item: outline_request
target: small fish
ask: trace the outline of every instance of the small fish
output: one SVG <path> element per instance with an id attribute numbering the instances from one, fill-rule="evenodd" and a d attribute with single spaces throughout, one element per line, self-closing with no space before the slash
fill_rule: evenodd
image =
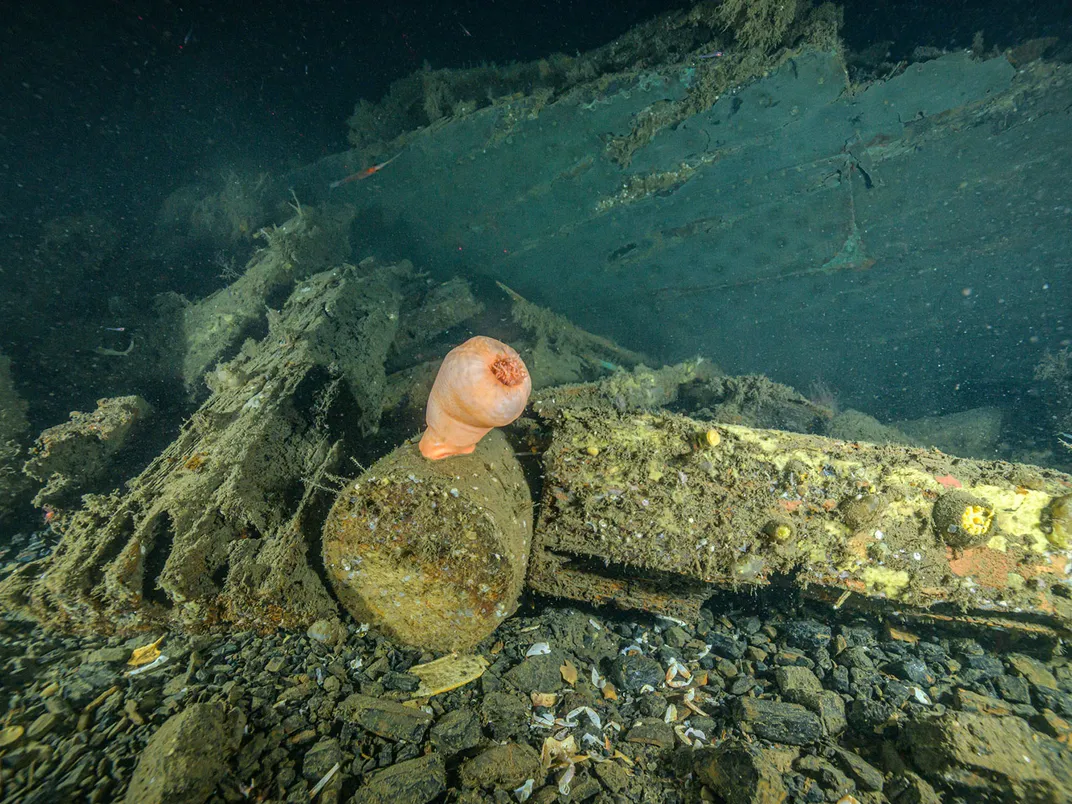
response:
<path id="1" fill-rule="evenodd" d="M 329 188 L 334 189 L 340 186 L 356 181 L 362 180 L 376 173 L 399 157 L 402 154 L 396 154 L 395 156 L 379 164 L 369 167 L 344 178 L 331 183 Z"/>
<path id="2" fill-rule="evenodd" d="M 102 330 L 117 332 L 125 332 L 126 328 L 121 326 L 119 327 L 101 327 Z"/>
<path id="3" fill-rule="evenodd" d="M 1061 444 L 1067 448 L 1072 449 L 1072 433 L 1067 433 L 1063 432 L 1058 434 L 1058 440 Z"/>

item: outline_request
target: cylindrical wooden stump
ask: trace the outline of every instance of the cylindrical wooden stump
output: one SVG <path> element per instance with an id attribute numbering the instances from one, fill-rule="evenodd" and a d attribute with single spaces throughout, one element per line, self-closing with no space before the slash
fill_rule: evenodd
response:
<path id="1" fill-rule="evenodd" d="M 520 467 L 506 438 L 495 430 L 478 444 L 474 454 L 431 462 L 421 456 L 415 443 L 408 443 L 389 454 L 341 491 L 324 525 L 323 554 L 328 577 L 340 602 L 359 622 L 368 622 L 400 641 L 433 651 L 465 650 L 474 646 L 515 610 L 524 582 L 532 533 L 532 500 Z"/>

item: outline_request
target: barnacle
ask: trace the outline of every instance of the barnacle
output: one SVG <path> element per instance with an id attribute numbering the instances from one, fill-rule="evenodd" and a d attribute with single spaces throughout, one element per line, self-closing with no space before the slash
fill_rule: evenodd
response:
<path id="1" fill-rule="evenodd" d="M 961 517 L 961 528 L 968 534 L 974 537 L 984 536 L 989 532 L 994 516 L 994 510 L 984 505 L 966 505 L 963 510 Z"/>
<path id="2" fill-rule="evenodd" d="M 945 543 L 954 548 L 962 549 L 983 543 L 991 533 L 995 525 L 995 509 L 985 501 L 962 491 L 957 490 L 945 493 L 936 501 L 932 510 L 932 519 L 936 533 Z"/>

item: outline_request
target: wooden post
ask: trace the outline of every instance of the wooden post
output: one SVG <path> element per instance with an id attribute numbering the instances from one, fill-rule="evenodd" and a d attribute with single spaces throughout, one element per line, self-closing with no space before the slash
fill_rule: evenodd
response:
<path id="1" fill-rule="evenodd" d="M 530 492 L 511 446 L 497 429 L 481 439 L 474 453 L 432 462 L 422 457 L 415 442 L 408 442 L 380 460 L 340 492 L 323 528 L 324 565 L 339 601 L 360 622 L 368 622 L 404 643 L 435 651 L 466 650 L 477 644 L 515 610 L 525 577 L 532 532 L 532 505 Z"/>

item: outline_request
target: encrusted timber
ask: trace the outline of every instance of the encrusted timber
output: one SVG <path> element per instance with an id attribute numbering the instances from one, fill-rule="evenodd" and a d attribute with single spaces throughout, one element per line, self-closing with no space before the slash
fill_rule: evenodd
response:
<path id="1" fill-rule="evenodd" d="M 766 584 L 786 576 L 805 593 L 872 601 L 877 607 L 958 612 L 978 618 L 998 616 L 1026 631 L 1041 623 L 1054 634 L 1067 633 L 1072 625 L 1072 586 L 1068 579 L 1072 559 L 1052 521 L 1054 508 L 1072 490 L 1072 476 L 1040 467 L 956 458 L 931 450 L 840 441 L 810 435 L 698 421 L 666 412 L 627 413 L 595 408 L 560 409 L 548 416 L 555 437 L 544 455 L 543 506 L 535 536 L 529 583 L 535 591 L 663 613 L 682 605 L 706 586 L 729 588 Z"/>
<path id="2" fill-rule="evenodd" d="M 297 282 L 342 262 L 351 252 L 348 230 L 355 211 L 348 206 L 325 206 L 319 207 L 297 207 L 297 214 L 281 226 L 261 230 L 267 246 L 252 257 L 241 276 L 230 285 L 197 302 L 183 307 L 179 321 L 182 331 L 181 374 L 188 391 L 199 398 L 203 391 L 202 380 L 206 372 L 217 362 L 233 354 L 250 331 L 263 322 L 267 305 Z"/>
<path id="3" fill-rule="evenodd" d="M 363 377 L 346 377 L 335 363 L 355 349 L 380 365 L 390 345 L 402 295 L 399 288 L 412 274 L 409 264 L 361 269 L 349 267 L 311 277 L 300 285 L 271 323 L 269 335 L 258 344 L 247 342 L 239 356 L 215 371 L 212 395 L 188 421 L 174 442 L 119 494 L 90 498 L 74 516 L 54 555 L 23 567 L 0 586 L 0 600 L 6 608 L 31 615 L 45 623 L 75 629 L 132 631 L 166 621 L 196 627 L 223 621 L 260 628 L 305 624 L 336 609 L 308 558 L 308 544 L 316 539 L 316 524 L 307 522 L 322 484 L 317 480 L 337 462 L 339 448 L 331 445 L 346 434 L 327 430 L 328 409 L 343 383 L 350 385 L 351 400 L 364 410 L 379 410 L 376 399 L 361 407 Z"/>

